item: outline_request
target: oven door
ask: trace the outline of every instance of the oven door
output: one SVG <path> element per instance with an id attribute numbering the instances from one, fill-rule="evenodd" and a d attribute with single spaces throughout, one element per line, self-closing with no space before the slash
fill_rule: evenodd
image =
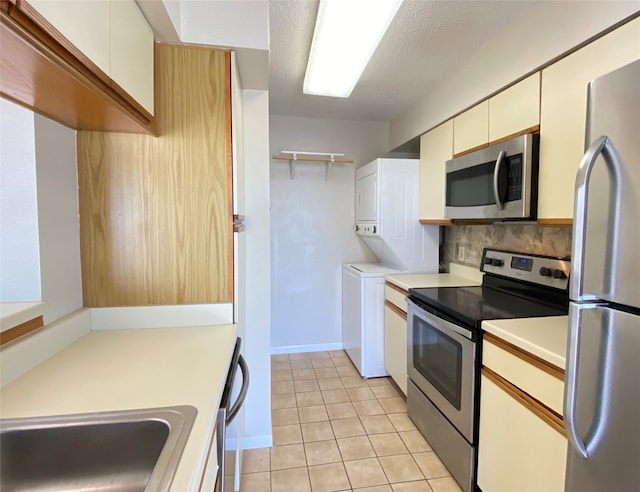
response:
<path id="1" fill-rule="evenodd" d="M 476 342 L 472 340 L 472 334 L 469 330 L 442 319 L 426 311 L 408 299 L 408 325 L 407 364 L 408 376 L 416 385 L 469 442 L 473 444 L 474 430 L 474 400 L 476 379 L 475 375 L 476 365 Z"/>

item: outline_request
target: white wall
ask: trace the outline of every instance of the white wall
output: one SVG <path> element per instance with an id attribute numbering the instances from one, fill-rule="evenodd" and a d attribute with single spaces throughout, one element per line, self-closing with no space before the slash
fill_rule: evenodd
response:
<path id="1" fill-rule="evenodd" d="M 42 300 L 48 303 L 48 310 L 45 314 L 45 322 L 51 322 L 82 307 L 82 289 L 80 255 L 78 188 L 76 150 L 76 132 L 42 116 L 35 114 L 35 141 L 41 281 Z"/>
<path id="2" fill-rule="evenodd" d="M 380 123 L 329 120 L 270 115 L 270 154 L 276 154 L 283 150 L 293 150 L 343 153 L 354 160 L 354 164 L 334 164 L 325 182 L 325 164 L 304 162 L 296 164 L 295 181 L 290 181 L 288 161 L 271 160 L 271 313 L 272 321 L 271 344 L 272 352 L 331 349 L 341 347 L 341 265 L 347 262 L 376 262 L 376 258 L 353 232 L 354 220 L 354 177 L 356 168 L 385 153 L 388 146 L 388 124 Z"/>
<path id="3" fill-rule="evenodd" d="M 246 229 L 244 233 L 245 239 L 245 301 L 244 310 L 245 332 L 245 356 L 251 372 L 250 388 L 245 403 L 245 447 L 258 447 L 271 446 L 270 344 L 271 324 L 270 227 L 269 203 L 270 199 L 269 176 L 269 136 L 268 91 L 243 90 L 244 147 L 244 208 Z"/>
<path id="4" fill-rule="evenodd" d="M 541 2 L 522 19 L 516 22 L 479 49 L 477 53 L 409 109 L 390 123 L 390 148 L 394 148 L 421 134 L 459 112 L 492 94 L 604 30 L 640 9 L 640 0 L 622 1 L 554 1 Z"/>
<path id="5" fill-rule="evenodd" d="M 38 215 L 36 189 L 36 167 L 34 143 L 34 118 L 32 112 L 0 98 L 0 301 L 40 301 L 40 263 L 38 241 Z"/>

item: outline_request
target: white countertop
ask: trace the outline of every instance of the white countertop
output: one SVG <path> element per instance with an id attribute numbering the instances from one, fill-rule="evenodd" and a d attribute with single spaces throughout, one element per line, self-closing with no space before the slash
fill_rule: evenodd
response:
<path id="1" fill-rule="evenodd" d="M 548 317 L 516 319 L 483 321 L 481 326 L 483 330 L 496 336 L 564 370 L 565 364 L 568 324 L 568 316 L 558 316 L 556 317 Z"/>
<path id="2" fill-rule="evenodd" d="M 47 309 L 47 303 L 40 301 L 33 302 L 0 302 L 0 332 L 3 332 L 31 320 L 43 315 Z"/>
<path id="3" fill-rule="evenodd" d="M 236 325 L 216 325 L 210 326 L 97 331 L 91 332 L 2 388 L 0 392 L 1 404 L 0 411 L 2 418 L 51 415 L 183 405 L 192 405 L 199 410 L 171 487 L 174 492 L 189 491 L 195 480 L 199 480 L 205 455 L 214 428 L 215 420 L 236 338 Z"/>
<path id="4" fill-rule="evenodd" d="M 433 274 L 403 274 L 389 275 L 385 276 L 385 280 L 390 282 L 406 290 L 411 288 L 446 287 L 477 286 L 481 284 L 481 281 L 476 280 L 454 274 L 446 273 L 435 273 Z"/>

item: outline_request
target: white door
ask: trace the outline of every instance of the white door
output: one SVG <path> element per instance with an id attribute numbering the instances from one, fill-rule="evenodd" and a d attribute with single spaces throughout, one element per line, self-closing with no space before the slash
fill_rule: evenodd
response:
<path id="1" fill-rule="evenodd" d="M 377 222 L 377 175 L 374 171 L 374 173 L 364 176 L 356 180 L 356 221 L 364 221 Z"/>
<path id="2" fill-rule="evenodd" d="M 347 267 L 343 268 L 342 283 L 342 326 L 343 346 L 345 350 L 360 373 L 362 370 L 362 285 L 361 277 Z"/>

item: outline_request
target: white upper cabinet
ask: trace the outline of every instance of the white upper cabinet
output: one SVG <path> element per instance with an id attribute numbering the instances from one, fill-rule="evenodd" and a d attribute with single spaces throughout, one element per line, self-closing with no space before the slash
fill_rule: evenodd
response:
<path id="1" fill-rule="evenodd" d="M 32 7 L 77 48 L 92 62 L 106 74 L 110 74 L 110 0 L 79 1 L 49 0 L 29 0 L 28 4 Z"/>
<path id="2" fill-rule="evenodd" d="M 432 220 L 450 222 L 444 217 L 445 195 L 445 162 L 453 157 L 453 118 L 421 136 L 420 143 L 420 182 L 419 205 L 419 218 L 425 220 Z"/>
<path id="3" fill-rule="evenodd" d="M 28 4 L 105 74 L 153 116 L 154 113 L 154 33 L 134 0 L 87 0 L 81 1 L 59 0 L 27 0 Z"/>
<path id="4" fill-rule="evenodd" d="M 111 78 L 150 113 L 154 115 L 154 33 L 134 0 L 118 0 L 111 2 L 110 58 Z"/>
<path id="5" fill-rule="evenodd" d="M 575 177 L 585 149 L 585 135 L 587 92 L 587 84 L 593 79 L 605 74 L 640 58 L 640 17 L 628 23 L 553 64 L 542 71 L 541 95 L 540 153 L 538 219 L 570 220 L 573 216 L 574 187 Z"/>
<path id="6" fill-rule="evenodd" d="M 487 100 L 486 100 L 457 116 L 453 120 L 454 133 L 453 148 L 453 153 L 455 154 L 484 145 L 488 144 L 488 117 L 489 105 Z"/>
<path id="7" fill-rule="evenodd" d="M 540 122 L 540 71 L 532 75 L 494 96 L 490 98 L 488 111 L 489 119 L 488 140 L 491 142 L 538 126 Z"/>

